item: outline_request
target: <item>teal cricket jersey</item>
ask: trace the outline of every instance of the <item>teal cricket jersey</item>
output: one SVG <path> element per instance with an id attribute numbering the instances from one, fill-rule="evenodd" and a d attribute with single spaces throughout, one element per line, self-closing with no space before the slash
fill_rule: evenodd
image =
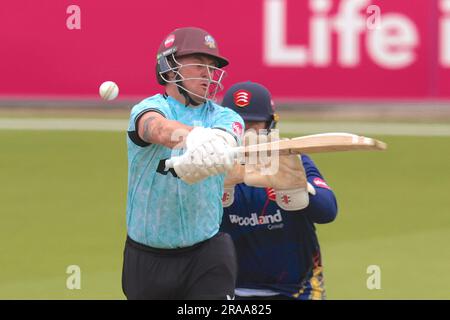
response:
<path id="1" fill-rule="evenodd" d="M 191 186 L 169 172 L 160 170 L 164 160 L 172 156 L 182 154 L 185 150 L 173 150 L 161 145 L 146 143 L 140 139 L 137 133 L 136 123 L 140 116 L 149 111 L 154 111 L 159 113 L 169 120 L 175 120 L 190 126 L 198 126 L 223 129 L 232 134 L 240 145 L 244 127 L 244 123 L 241 117 L 230 109 L 222 107 L 210 101 L 197 107 L 188 107 L 169 96 L 157 94 L 142 101 L 132 108 L 129 124 L 127 141 L 128 157 L 127 230 L 128 236 L 137 242 L 156 248 L 176 248 L 190 246 L 213 237 L 218 232 L 222 218 L 223 211 L 222 202 L 224 175 L 211 176 Z"/>

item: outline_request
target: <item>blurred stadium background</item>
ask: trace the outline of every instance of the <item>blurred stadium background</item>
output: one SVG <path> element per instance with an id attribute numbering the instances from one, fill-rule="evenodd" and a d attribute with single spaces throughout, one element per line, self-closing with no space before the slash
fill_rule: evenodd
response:
<path id="1" fill-rule="evenodd" d="M 1 2 L 0 11 L 0 124 L 1 166 L 0 237 L 0 299 L 122 299 L 121 280 L 122 251 L 126 235 L 125 220 L 127 169 L 125 129 L 130 108 L 142 99 L 161 91 L 154 78 L 156 48 L 168 33 L 177 27 L 196 26 L 206 29 L 217 39 L 222 54 L 230 59 L 225 88 L 239 81 L 251 80 L 262 83 L 272 91 L 281 118 L 279 127 L 285 136 L 337 131 L 351 132 L 375 137 L 389 143 L 389 150 L 384 153 L 347 153 L 314 155 L 314 159 L 338 197 L 339 217 L 334 223 L 317 226 L 323 254 L 328 299 L 450 299 L 450 183 L 450 0 L 320 0 L 172 1 L 168 3 L 139 0 L 131 2 L 115 1 L 18 0 Z M 105 80 L 115 81 L 120 87 L 119 99 L 104 103 L 98 96 L 98 86 Z M 78 265 L 81 269 L 81 290 L 69 290 L 66 286 L 68 265 Z M 382 288 L 371 290 L 367 287 L 370 265 L 380 266 Z"/>

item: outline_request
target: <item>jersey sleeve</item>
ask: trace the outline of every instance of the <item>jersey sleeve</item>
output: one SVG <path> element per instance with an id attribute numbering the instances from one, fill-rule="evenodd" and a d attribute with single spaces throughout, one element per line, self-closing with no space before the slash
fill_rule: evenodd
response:
<path id="1" fill-rule="evenodd" d="M 334 193 L 324 179 L 319 170 L 311 159 L 306 155 L 302 155 L 302 161 L 308 181 L 316 190 L 316 195 L 310 195 L 310 201 L 309 205 L 306 209 L 306 213 L 313 222 L 320 224 L 332 222 L 336 218 L 338 209 L 337 206 L 337 202 Z"/>
<path id="2" fill-rule="evenodd" d="M 128 136 L 133 143 L 141 147 L 145 147 L 151 144 L 141 139 L 138 134 L 138 121 L 145 113 L 150 112 L 156 112 L 160 114 L 165 118 L 170 119 L 170 109 L 165 101 L 154 97 L 147 99 L 142 101 L 138 104 L 133 107 L 131 111 L 129 123 L 127 133 L 128 131 Z"/>
<path id="3" fill-rule="evenodd" d="M 241 116 L 234 111 L 228 108 L 223 107 L 219 107 L 218 111 L 215 116 L 215 120 L 211 128 L 215 128 L 223 130 L 233 135 L 236 140 L 238 145 L 241 145 L 245 128 L 244 122 Z"/>

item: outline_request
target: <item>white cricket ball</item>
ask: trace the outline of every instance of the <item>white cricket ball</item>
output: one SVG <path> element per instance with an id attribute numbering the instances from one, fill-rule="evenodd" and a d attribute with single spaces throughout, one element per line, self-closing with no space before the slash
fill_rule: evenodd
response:
<path id="1" fill-rule="evenodd" d="M 118 96 L 119 90 L 119 89 L 116 83 L 112 81 L 106 81 L 101 84 L 99 89 L 99 93 L 102 99 L 107 100 L 109 101 L 114 99 Z"/>

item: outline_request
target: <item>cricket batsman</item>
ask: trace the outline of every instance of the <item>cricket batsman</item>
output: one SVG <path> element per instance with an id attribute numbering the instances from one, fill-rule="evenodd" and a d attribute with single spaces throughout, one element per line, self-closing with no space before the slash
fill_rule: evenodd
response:
<path id="1" fill-rule="evenodd" d="M 225 192 L 223 197 L 224 213 L 221 230 L 231 235 L 235 244 L 238 258 L 238 275 L 235 293 L 237 299 L 325 299 L 325 293 L 320 248 L 314 225 L 332 222 L 337 214 L 337 203 L 333 192 L 309 156 L 305 155 L 285 155 L 278 158 L 278 169 L 271 174 L 264 174 L 262 163 L 238 165 L 225 177 Z M 275 128 L 277 120 L 270 92 L 262 85 L 252 82 L 244 82 L 233 85 L 226 93 L 222 105 L 240 114 L 245 121 L 246 139 L 257 131 L 263 130 L 266 134 Z"/>
<path id="2" fill-rule="evenodd" d="M 127 238 L 125 246 L 122 280 L 123 291 L 128 299 L 225 299 L 233 297 L 237 270 L 236 257 L 232 240 L 229 235 L 219 232 L 223 212 L 222 199 L 225 173 L 233 167 L 233 157 L 229 149 L 240 145 L 244 123 L 241 117 L 231 109 L 221 107 L 213 102 L 215 94 L 222 89 L 221 81 L 225 72 L 222 68 L 229 64 L 228 60 L 220 55 L 217 42 L 207 31 L 198 28 L 188 27 L 174 30 L 162 42 L 157 53 L 156 78 L 165 90 L 165 94 L 157 94 L 144 100 L 132 108 L 129 124 L 127 141 L 128 151 Z M 167 170 L 165 160 L 179 155 L 173 169 Z"/>

